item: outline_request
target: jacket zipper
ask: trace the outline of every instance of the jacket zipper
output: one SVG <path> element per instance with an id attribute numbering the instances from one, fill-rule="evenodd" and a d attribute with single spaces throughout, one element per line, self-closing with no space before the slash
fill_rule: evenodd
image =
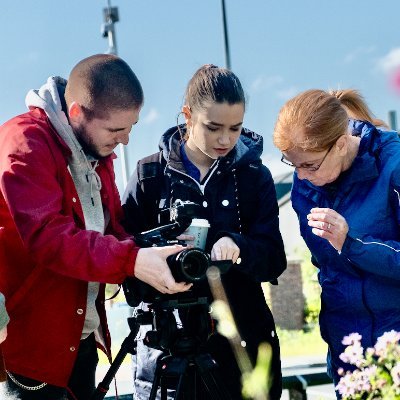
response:
<path id="1" fill-rule="evenodd" d="M 171 170 L 183 175 L 188 178 L 195 182 L 201 193 L 204 196 L 205 187 L 214 173 L 217 169 L 219 161 L 219 160 L 220 159 L 216 160 L 216 165 L 214 166 L 215 163 L 213 164 L 212 169 L 207 179 L 203 185 L 201 184 L 192 177 L 184 172 L 181 171 L 174 168 L 169 165 L 168 168 Z"/>

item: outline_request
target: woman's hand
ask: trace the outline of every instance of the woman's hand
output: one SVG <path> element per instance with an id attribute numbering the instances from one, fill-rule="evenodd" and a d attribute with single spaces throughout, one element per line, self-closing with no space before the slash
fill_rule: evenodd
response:
<path id="1" fill-rule="evenodd" d="M 232 264 L 236 262 L 240 254 L 240 249 L 233 240 L 229 237 L 221 237 L 213 246 L 211 252 L 211 259 L 214 261 L 228 260 L 232 260 Z"/>
<path id="2" fill-rule="evenodd" d="M 193 235 L 187 234 L 188 230 L 187 230 L 180 235 L 175 238 L 177 239 L 185 242 L 188 248 L 190 248 L 194 247 L 194 241 L 195 237 Z"/>
<path id="3" fill-rule="evenodd" d="M 307 216 L 309 226 L 313 227 L 312 232 L 316 235 L 328 240 L 331 245 L 338 251 L 341 251 L 349 229 L 348 225 L 344 217 L 335 211 L 329 208 L 313 208 Z"/>

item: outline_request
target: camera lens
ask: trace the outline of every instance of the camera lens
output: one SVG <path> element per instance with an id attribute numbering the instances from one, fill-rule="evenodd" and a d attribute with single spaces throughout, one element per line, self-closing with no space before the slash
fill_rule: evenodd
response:
<path id="1" fill-rule="evenodd" d="M 175 280 L 180 281 L 190 282 L 194 282 L 203 279 L 210 264 L 210 260 L 209 255 L 200 249 L 193 248 L 195 249 L 186 249 L 176 255 L 168 257 L 167 261 Z"/>

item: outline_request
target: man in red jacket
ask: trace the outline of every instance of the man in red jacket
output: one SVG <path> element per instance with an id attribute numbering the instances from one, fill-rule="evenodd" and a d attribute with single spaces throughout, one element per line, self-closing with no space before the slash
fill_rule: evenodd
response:
<path id="1" fill-rule="evenodd" d="M 0 291 L 6 296 L 10 322 L 8 326 L 8 337 L 3 349 L 8 372 L 8 388 L 22 400 L 57 400 L 66 398 L 88 400 L 95 389 L 95 371 L 98 359 L 96 345 L 101 344 L 109 356 L 110 344 L 104 306 L 104 283 L 121 283 L 126 277 L 135 276 L 164 293 L 174 293 L 187 290 L 190 285 L 175 282 L 166 263 L 166 257 L 181 250 L 180 246 L 139 249 L 119 224 L 122 212 L 113 169 L 114 148 L 120 143 L 127 145 L 131 128 L 138 120 L 143 101 L 143 92 L 137 77 L 124 61 L 113 55 L 95 55 L 82 60 L 73 69 L 67 82 L 59 77 L 52 77 L 38 90 L 31 90 L 25 98 L 29 111 L 6 122 L 0 129 L 0 242 L 4 250 L 0 257 Z"/>

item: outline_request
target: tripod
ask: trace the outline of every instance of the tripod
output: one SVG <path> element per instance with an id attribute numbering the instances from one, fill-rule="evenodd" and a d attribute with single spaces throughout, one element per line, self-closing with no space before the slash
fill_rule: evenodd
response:
<path id="1" fill-rule="evenodd" d="M 102 381 L 98 386 L 91 400 L 103 400 L 109 389 L 109 386 L 127 354 L 136 354 L 136 337 L 141 325 L 153 325 L 153 330 L 146 333 L 145 342 L 149 347 L 164 350 L 157 361 L 154 379 L 149 400 L 155 400 L 159 386 L 161 388 L 161 400 L 167 400 L 167 389 L 175 389 L 174 400 L 201 400 L 205 399 L 216 400 L 230 400 L 231 398 L 221 379 L 216 362 L 212 359 L 211 355 L 204 350 L 205 344 L 209 335 L 212 331 L 212 325 L 208 312 L 209 306 L 206 298 L 189 299 L 157 302 L 152 305 L 152 311 L 137 313 L 135 317 L 128 318 L 128 323 L 131 330 L 128 336 L 124 340 L 116 357 Z M 186 309 L 183 329 L 178 329 L 174 314 L 174 309 Z"/>
<path id="2" fill-rule="evenodd" d="M 231 398 L 223 383 L 216 363 L 212 358 L 210 354 L 205 351 L 205 345 L 209 336 L 213 331 L 213 325 L 209 313 L 209 305 L 206 297 L 187 297 L 183 296 L 179 300 L 162 302 L 154 307 L 155 313 L 154 321 L 156 329 L 146 335 L 147 342 L 150 347 L 160 348 L 164 350 L 158 358 L 149 400 L 155 400 L 159 387 L 161 391 L 161 400 L 167 400 L 167 389 L 175 389 L 174 400 L 194 400 L 198 399 L 227 400 Z M 182 325 L 182 329 L 178 329 L 176 320 L 173 314 L 173 310 L 178 310 Z"/>
<path id="3" fill-rule="evenodd" d="M 162 354 L 157 361 L 155 374 L 149 400 L 155 400 L 159 386 L 161 390 L 161 400 L 167 400 L 167 388 L 176 388 L 174 400 L 194 400 L 198 399 L 223 400 L 228 400 L 231 398 L 225 387 L 222 383 L 217 364 L 208 353 L 199 351 L 194 348 L 184 350 L 181 354 L 169 355 Z"/>

